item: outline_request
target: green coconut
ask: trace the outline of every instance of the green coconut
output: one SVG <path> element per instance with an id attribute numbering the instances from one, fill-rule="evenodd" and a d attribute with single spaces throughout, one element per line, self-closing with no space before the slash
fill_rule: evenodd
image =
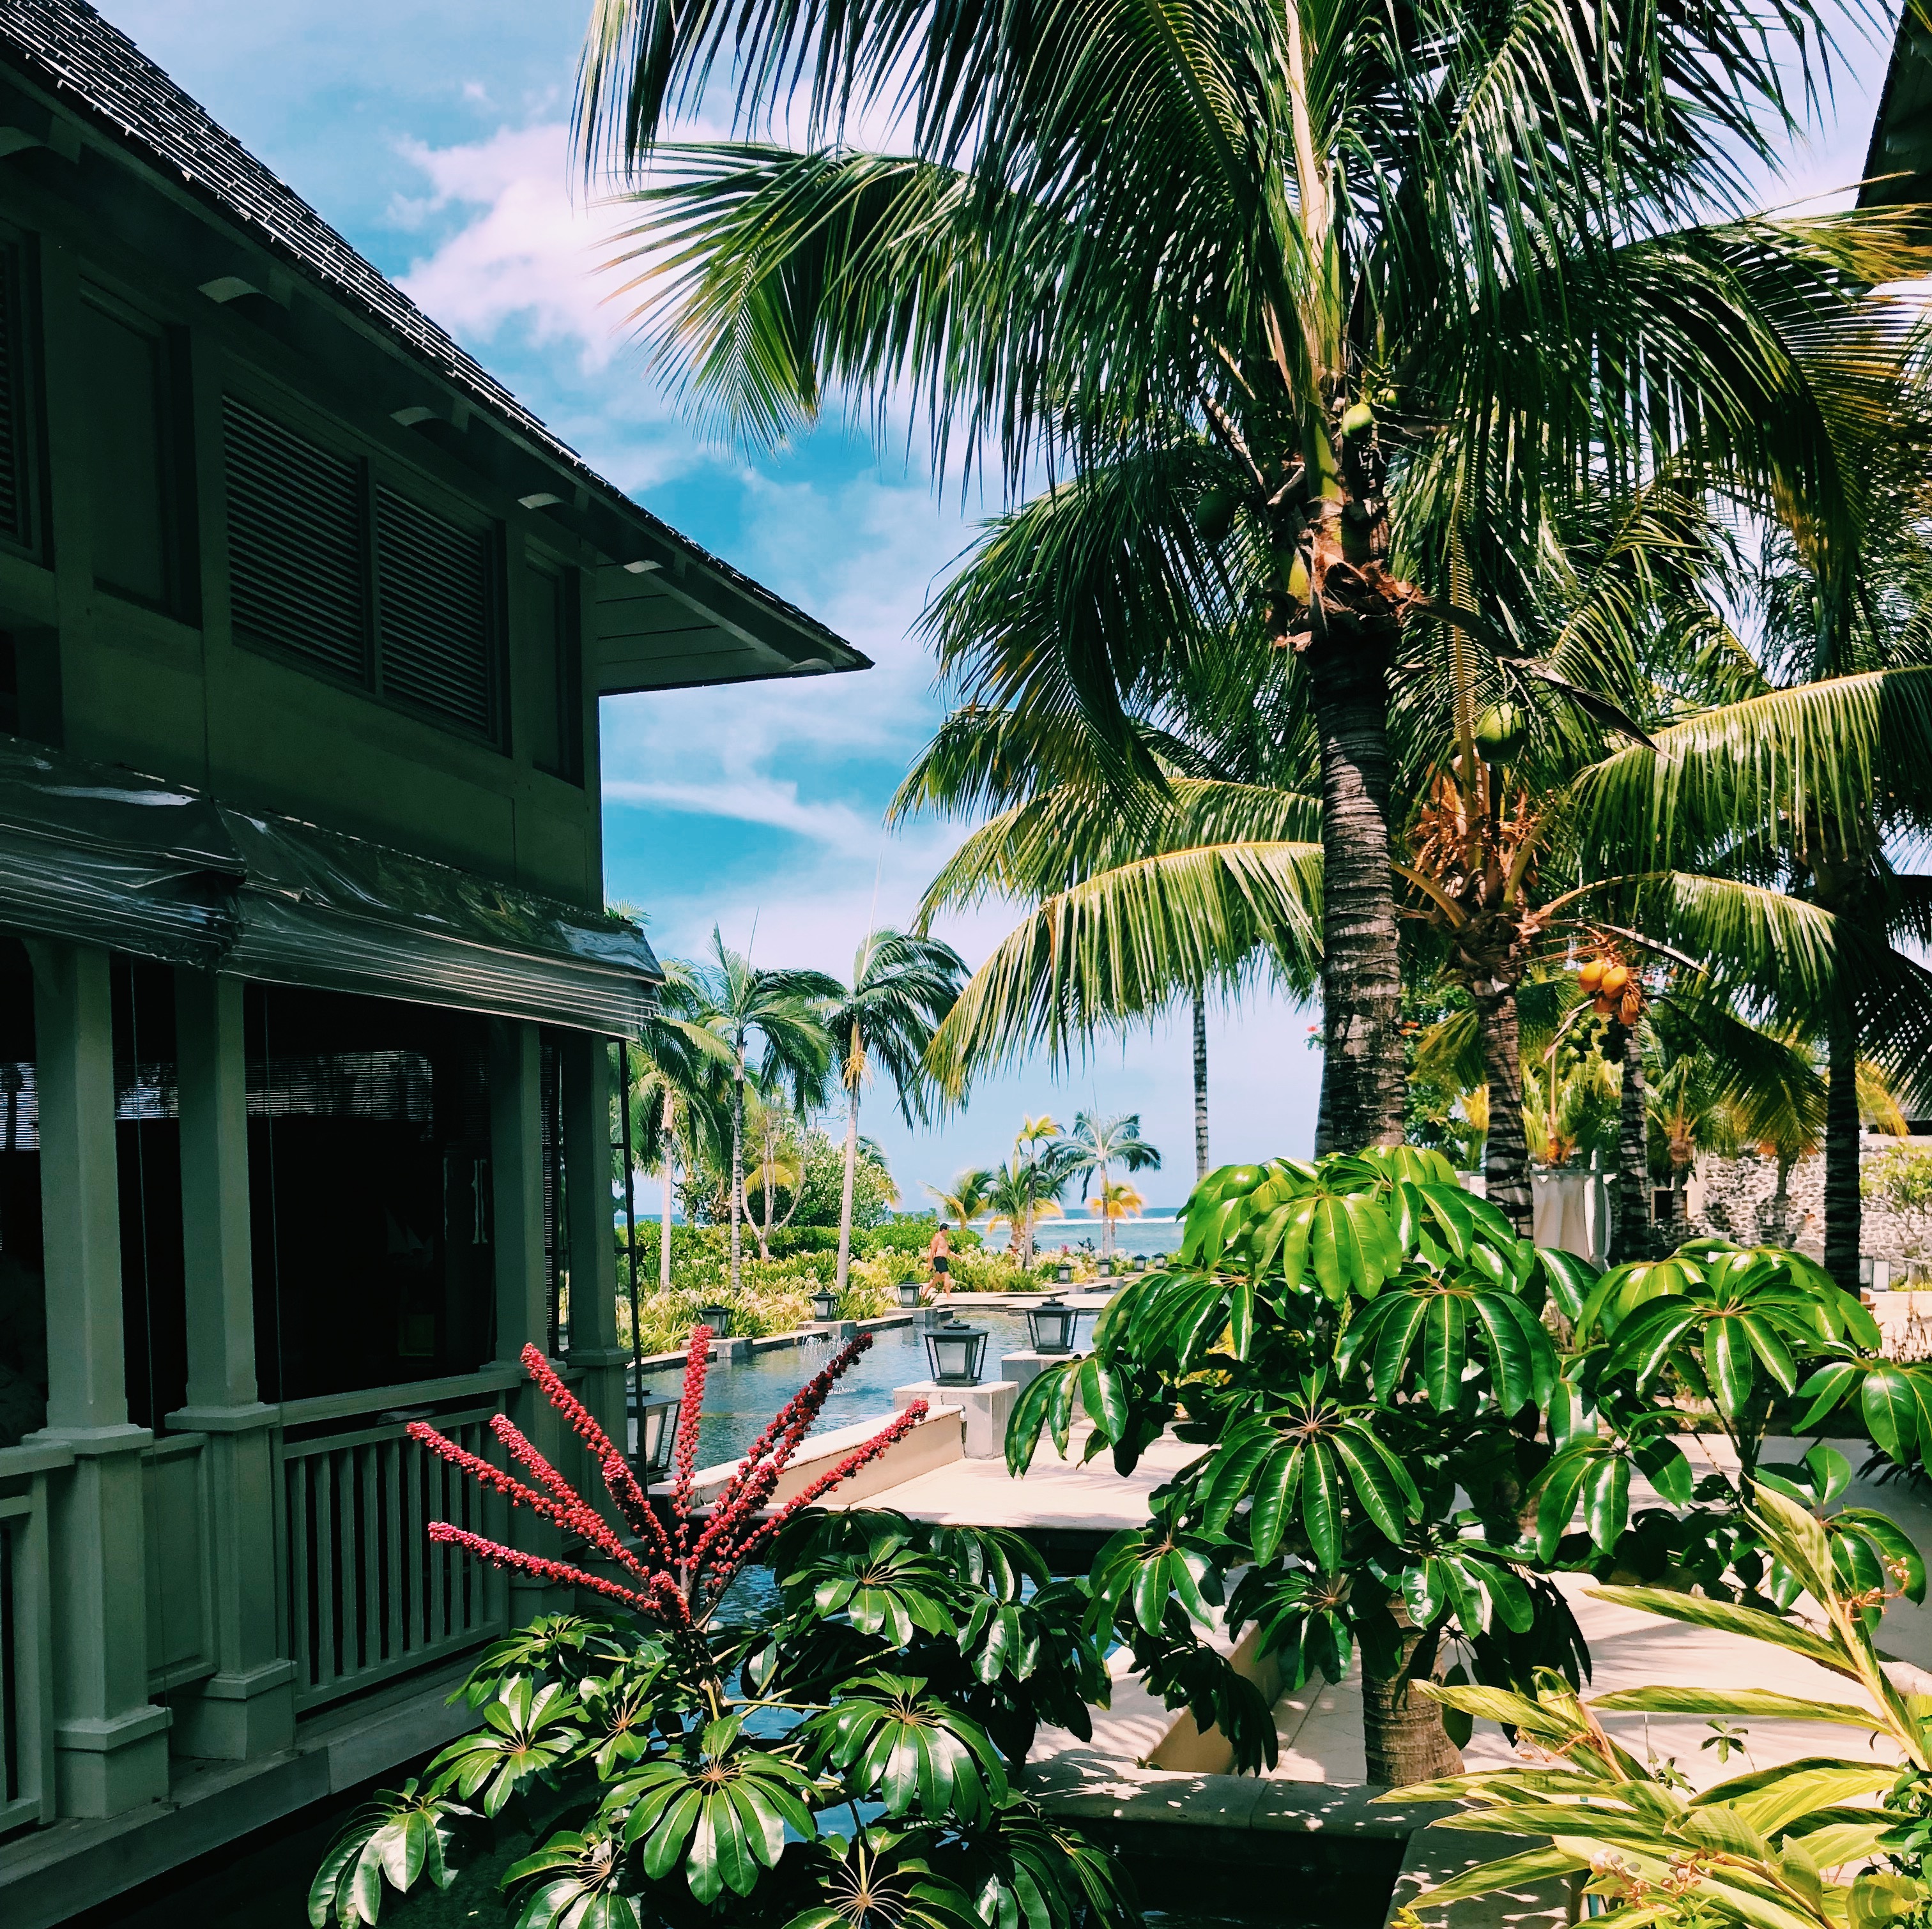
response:
<path id="1" fill-rule="evenodd" d="M 1486 706 L 1474 720 L 1474 734 L 1478 751 L 1486 762 L 1506 762 L 1520 753 L 1527 738 L 1527 720 L 1516 705 L 1505 702 Z"/>
<path id="2" fill-rule="evenodd" d="M 1195 505 L 1192 519 L 1196 532 L 1202 541 L 1211 547 L 1218 547 L 1226 538 L 1232 526 L 1238 507 L 1238 496 L 1233 490 L 1215 484 L 1204 490 Z"/>
<path id="3" fill-rule="evenodd" d="M 1354 439 L 1367 436 L 1375 427 L 1376 418 L 1372 406 L 1366 400 L 1359 400 L 1346 411 L 1342 418 L 1342 433 L 1346 439 Z"/>

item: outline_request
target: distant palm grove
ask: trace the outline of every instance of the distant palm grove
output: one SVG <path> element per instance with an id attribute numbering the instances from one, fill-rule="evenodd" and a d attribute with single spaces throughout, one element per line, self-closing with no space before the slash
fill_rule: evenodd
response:
<path id="1" fill-rule="evenodd" d="M 914 933 L 870 939 L 835 1030 L 854 1137 L 866 1068 L 887 1068 L 902 1107 L 961 1098 L 980 1072 L 1174 1014 L 1194 1026 L 1197 1173 L 1208 1167 L 1206 1009 L 1261 984 L 1319 999 L 1323 1058 L 1316 1152 L 1419 1140 L 1482 1170 L 1489 1197 L 1527 1233 L 1532 1168 L 1594 1161 L 1613 1174 L 1614 1260 L 1675 1242 L 1652 1192 L 1706 1149 L 1826 1157 L 1825 1263 L 1852 1284 L 1860 1250 L 1859 1134 L 1922 1104 L 1932 1047 L 1932 885 L 1906 867 L 1932 813 L 1932 587 L 1920 310 L 1895 290 L 1932 265 L 1914 208 L 1761 214 L 1748 184 L 1778 162 L 1830 64 L 1820 19 L 1798 4 L 1762 25 L 1742 10 L 1247 4 L 932 10 L 603 0 L 580 76 L 580 149 L 635 200 L 634 320 L 694 409 L 751 441 L 782 439 L 836 394 L 878 415 L 914 403 L 938 467 L 1004 481 L 1009 495 L 924 618 L 954 708 L 913 763 L 891 810 L 974 826 L 926 894 Z M 1016 906 L 1015 928 L 970 977 L 918 930 L 991 896 Z M 671 138 L 700 92 L 718 112 L 728 70 L 737 124 L 729 141 Z M 1022 1239 L 1025 1162 L 970 1176 Z M 792 1078 L 784 1037 L 744 1007 L 773 1077 Z M 722 952 L 706 998 L 728 1003 Z"/>

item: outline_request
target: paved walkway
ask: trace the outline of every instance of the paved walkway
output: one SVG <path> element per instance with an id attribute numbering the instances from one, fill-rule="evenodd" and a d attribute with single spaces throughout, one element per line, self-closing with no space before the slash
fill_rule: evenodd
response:
<path id="1" fill-rule="evenodd" d="M 1201 1451 L 1166 1436 L 1149 1449 L 1132 1476 L 1117 1475 L 1106 1455 L 1082 1464 L 1082 1434 L 1076 1433 L 1068 1460 L 1059 1460 L 1048 1440 L 1022 1480 L 1012 1480 L 999 1460 L 952 1461 L 872 1498 L 915 1517 L 939 1522 L 1109 1532 L 1144 1522 L 1149 1493 Z M 1856 1699 L 1852 1686 L 1800 1658 L 1729 1636 L 1685 1626 L 1589 1598 L 1587 1576 L 1558 1577 L 1584 1632 L 1593 1661 L 1588 1694 L 1654 1684 L 1754 1686 L 1823 1699 Z M 1606 1724 L 1634 1754 L 1672 1760 L 1694 1784 L 1702 1787 L 1749 1767 L 1770 1767 L 1808 1754 L 1862 1746 L 1856 1733 L 1792 1722 L 1750 1721 L 1743 1751 L 1720 1762 L 1707 1723 L 1696 1718 L 1611 1716 Z M 1124 1656 L 1118 1657 L 1113 1708 L 1096 1714 L 1094 1739 L 1085 1745 L 1060 1730 L 1043 1730 L 1034 1759 L 1059 1786 L 1088 1785 L 1117 1777 L 1126 1765 L 1144 1763 L 1186 1718 L 1165 1709 L 1126 1673 Z M 1276 1706 L 1281 1754 L 1273 1780 L 1350 1784 L 1364 1781 L 1359 1676 L 1336 1685 L 1318 1682 L 1283 1696 Z M 1932 1611 L 1900 1601 L 1888 1609 L 1880 1643 L 1908 1691 L 1932 1693 Z M 1878 1508 L 1901 1523 L 1922 1548 L 1932 1551 L 1932 1501 L 1906 1484 L 1858 1481 L 1844 1504 Z M 1465 1755 L 1471 1766 L 1499 1764 L 1511 1757 L 1499 1728 L 1480 1723 Z M 1722 1436 L 1693 1436 L 1683 1442 L 1700 1472 L 1736 1463 Z M 1794 1460 L 1807 1442 L 1772 1442 L 1766 1461 Z M 1857 1467 L 1869 1451 L 1862 1442 L 1833 1442 Z M 1657 1503 L 1639 1484 L 1632 1506 Z"/>
<path id="2" fill-rule="evenodd" d="M 1054 1530 L 1113 1531 L 1145 1524 L 1150 1493 L 1202 1451 L 1165 1436 L 1150 1446 L 1132 1476 L 1118 1475 L 1107 1454 L 1082 1465 L 1084 1432 L 1075 1435 L 1066 1460 L 1059 1459 L 1047 1437 L 1027 1474 L 1018 1481 L 1009 1475 L 1004 1460 L 957 1460 L 872 1496 L 872 1504 L 890 1507 L 915 1519 L 950 1525 L 986 1525 Z"/>

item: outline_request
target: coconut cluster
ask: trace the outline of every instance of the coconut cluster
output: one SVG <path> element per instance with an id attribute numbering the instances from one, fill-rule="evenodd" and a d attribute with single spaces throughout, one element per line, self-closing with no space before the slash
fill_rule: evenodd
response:
<path id="1" fill-rule="evenodd" d="M 1600 955 L 1586 960 L 1576 973 L 1580 988 L 1592 999 L 1595 1011 L 1600 1016 L 1616 1018 L 1628 1026 L 1635 1025 L 1642 1013 L 1643 1001 L 1641 976 L 1612 955 Z"/>

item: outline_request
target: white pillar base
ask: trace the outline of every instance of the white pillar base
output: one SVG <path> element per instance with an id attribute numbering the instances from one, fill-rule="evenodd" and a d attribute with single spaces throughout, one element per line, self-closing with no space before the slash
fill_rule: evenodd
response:
<path id="1" fill-rule="evenodd" d="M 1022 1391 L 1046 1369 L 1082 1357 L 1079 1352 L 1049 1353 L 1024 1350 L 1002 1355 L 1000 1363 L 1003 1377 L 1015 1382 Z"/>
<path id="2" fill-rule="evenodd" d="M 945 1386 L 930 1380 L 894 1389 L 892 1397 L 895 1409 L 902 1409 L 916 1400 L 924 1400 L 930 1407 L 946 1405 L 962 1409 L 964 1417 L 966 1457 L 975 1459 L 1003 1459 L 1007 1423 L 1020 1389 L 1017 1383 L 1008 1379 L 970 1387 Z"/>

